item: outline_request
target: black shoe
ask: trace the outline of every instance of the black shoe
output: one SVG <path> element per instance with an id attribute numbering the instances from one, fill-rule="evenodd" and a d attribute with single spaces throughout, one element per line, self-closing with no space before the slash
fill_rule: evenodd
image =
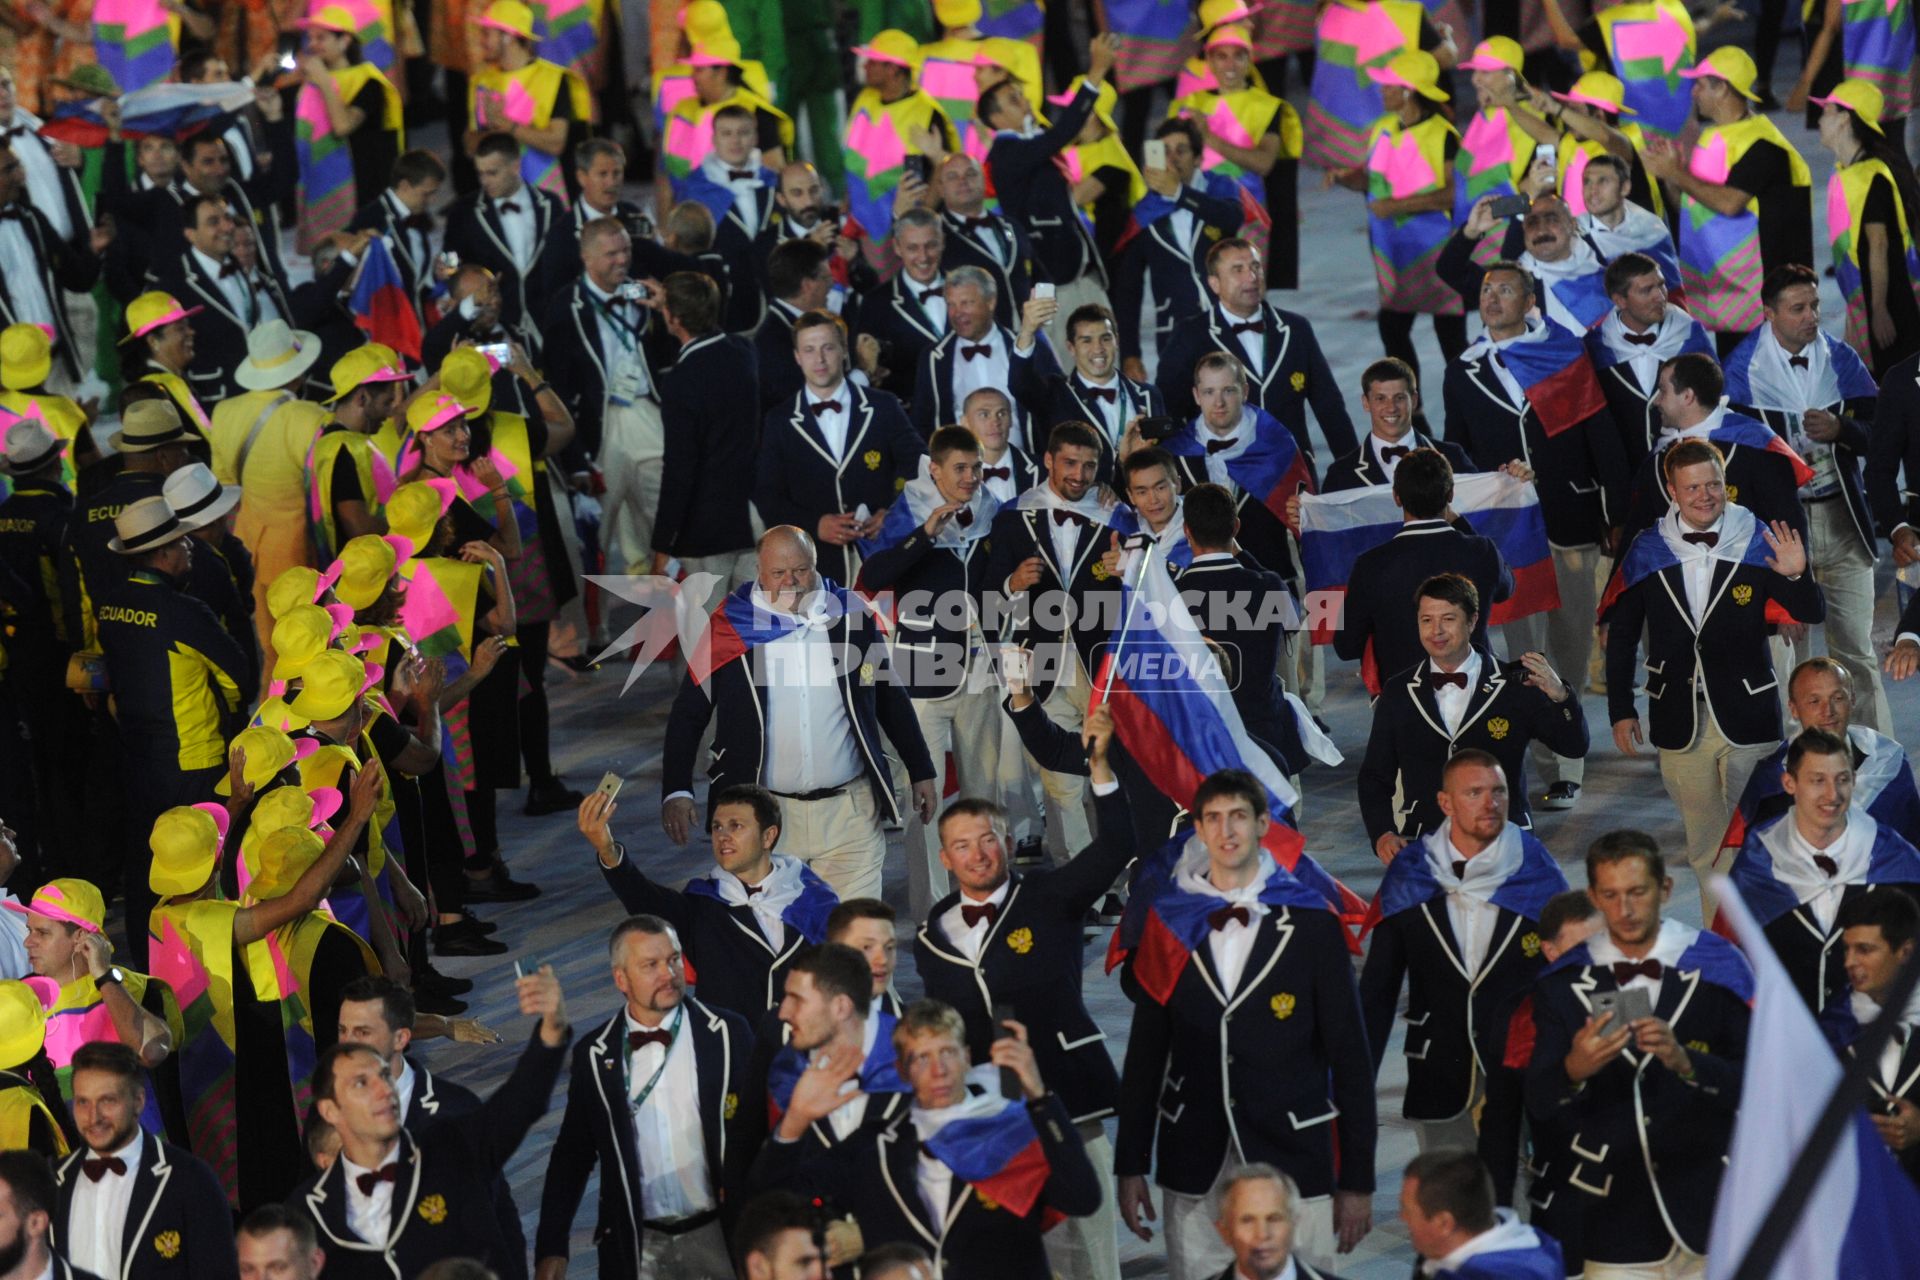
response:
<path id="1" fill-rule="evenodd" d="M 506 944 L 455 925 L 434 930 L 433 947 L 435 954 L 443 956 L 472 957 L 505 954 L 509 949 Z"/>
<path id="2" fill-rule="evenodd" d="M 459 1015 L 467 1011 L 466 1003 L 451 996 L 418 989 L 413 993 L 416 1011 L 450 1017 Z"/>
<path id="3" fill-rule="evenodd" d="M 1098 923 L 1102 925 L 1118 925 L 1121 921 L 1125 907 L 1125 903 L 1119 894 L 1109 892 L 1095 910 Z"/>
<path id="4" fill-rule="evenodd" d="M 454 923 L 464 928 L 470 928 L 485 936 L 492 936 L 499 927 L 497 923 L 483 920 L 469 912 L 463 910 L 460 919 Z"/>
<path id="5" fill-rule="evenodd" d="M 589 657 L 584 653 L 562 657 L 555 657 L 551 660 L 577 674 L 586 674 L 599 670 L 601 664 Z"/>
<path id="6" fill-rule="evenodd" d="M 493 872 L 485 876 L 467 876 L 464 892 L 468 902 L 512 902 L 525 901 L 540 896 L 541 890 L 536 885 L 511 879 L 502 867 L 497 867 Z"/>
<path id="7" fill-rule="evenodd" d="M 424 964 L 413 967 L 413 989 L 417 992 L 431 992 L 443 996 L 456 997 L 464 995 L 471 991 L 475 985 L 473 979 L 452 977 Z"/>
<path id="8" fill-rule="evenodd" d="M 1569 810 L 1575 806 L 1581 790 L 1581 784 L 1567 781 L 1553 783 L 1546 791 L 1541 802 L 1541 808 L 1561 811 Z"/>
<path id="9" fill-rule="evenodd" d="M 523 813 L 528 816 L 541 816 L 577 810 L 585 798 L 584 794 L 569 788 L 557 777 L 531 784 Z"/>

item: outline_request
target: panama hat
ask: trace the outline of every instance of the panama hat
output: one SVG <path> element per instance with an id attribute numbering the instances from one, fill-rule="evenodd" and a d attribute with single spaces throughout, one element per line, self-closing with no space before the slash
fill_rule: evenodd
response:
<path id="1" fill-rule="evenodd" d="M 234 380 L 243 388 L 256 391 L 275 390 L 300 380 L 317 361 L 323 350 L 319 338 L 313 332 L 293 329 L 284 319 L 274 318 L 259 325 L 248 334 L 248 357 L 235 369 Z"/>
<path id="2" fill-rule="evenodd" d="M 190 531 L 211 525 L 229 513 L 239 501 L 242 492 L 238 485 L 222 485 L 205 464 L 195 462 L 169 475 L 163 483 L 162 494 L 184 528 Z"/>
<path id="3" fill-rule="evenodd" d="M 163 496 L 152 496 L 132 502 L 115 517 L 115 535 L 109 542 L 109 550 L 122 555 L 138 555 L 166 545 L 185 535 L 187 531 Z"/>

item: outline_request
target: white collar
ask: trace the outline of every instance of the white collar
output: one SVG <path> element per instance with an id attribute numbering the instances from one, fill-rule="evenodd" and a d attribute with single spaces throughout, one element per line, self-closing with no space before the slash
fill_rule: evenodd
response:
<path id="1" fill-rule="evenodd" d="M 361 1166 L 346 1156 L 343 1149 L 338 1159 L 346 1174 L 345 1182 L 351 1187 L 357 1186 L 358 1175 L 376 1173 L 395 1161 L 399 1148 L 399 1140 L 396 1136 L 373 1167 Z"/>
<path id="2" fill-rule="evenodd" d="M 1120 377 L 1117 372 L 1109 375 L 1105 381 L 1093 381 L 1080 372 L 1076 365 L 1074 374 L 1081 385 L 1090 389 L 1113 389 L 1117 391 L 1120 387 Z"/>
<path id="3" fill-rule="evenodd" d="M 1398 440 L 1390 440 L 1379 435 L 1376 431 L 1370 430 L 1368 439 L 1376 453 L 1387 448 L 1403 447 L 1409 450 L 1420 447 L 1415 429 L 1410 425 Z"/>
<path id="4" fill-rule="evenodd" d="M 189 247 L 191 252 L 204 275 L 218 285 L 222 277 L 223 263 L 210 257 L 197 247 Z"/>
<path id="5" fill-rule="evenodd" d="M 1698 422 L 1688 427 L 1676 428 L 1664 423 L 1657 447 L 1665 447 L 1680 439 L 1705 438 L 1721 426 L 1729 408 L 1729 401 L 1723 396 L 1714 407 Z"/>
<path id="6" fill-rule="evenodd" d="M 1258 900 L 1268 881 L 1277 871 L 1277 864 L 1269 853 L 1262 849 L 1259 855 L 1259 871 L 1248 884 L 1232 889 L 1222 889 L 1210 880 L 1210 855 L 1202 838 L 1196 833 L 1189 836 L 1176 862 L 1174 882 L 1181 890 L 1264 911 Z"/>
<path id="7" fill-rule="evenodd" d="M 1654 944 L 1644 958 L 1659 960 L 1664 969 L 1671 968 L 1699 935 L 1700 930 L 1672 918 L 1663 918 Z M 1627 958 L 1605 929 L 1600 929 L 1587 944 L 1591 960 L 1596 967 L 1605 967 Z"/>
<path id="8" fill-rule="evenodd" d="M 1454 671 L 1465 674 L 1467 678 L 1465 689 L 1469 693 L 1478 685 L 1483 663 L 1478 648 L 1470 646 L 1467 656 Z M 1430 655 L 1425 664 L 1429 671 L 1437 673 L 1443 672 L 1436 662 Z"/>
<path id="9" fill-rule="evenodd" d="M 845 393 L 848 384 L 844 379 L 829 391 L 823 392 L 808 384 L 804 387 L 808 405 L 829 401 L 839 402 L 842 412 L 848 408 L 850 399 Z"/>
<path id="10" fill-rule="evenodd" d="M 417 1085 L 420 1073 L 416 1071 L 412 1063 L 402 1054 L 400 1071 L 393 1081 L 395 1091 L 397 1095 L 403 1094 L 410 1098 Z M 404 1113 L 401 1118 L 404 1124 Z"/>
<path id="11" fill-rule="evenodd" d="M 1443 1258 L 1422 1263 L 1422 1271 L 1428 1275 L 1438 1275 L 1456 1271 L 1470 1259 L 1488 1253 L 1535 1249 L 1540 1247 L 1540 1239 L 1534 1229 L 1519 1221 L 1513 1210 L 1499 1207 L 1496 1211 L 1496 1225 L 1468 1240 Z"/>
<path id="12" fill-rule="evenodd" d="M 991 904 L 997 907 L 1003 906 L 1011 888 L 1011 877 L 1005 879 L 990 893 L 985 898 L 975 899 L 962 891 L 959 896 L 958 905 L 970 905 L 977 906 Z"/>
<path id="13" fill-rule="evenodd" d="M 118 1149 L 104 1153 L 89 1151 L 87 1154 L 89 1158 L 101 1159 L 120 1158 L 126 1166 L 126 1176 L 131 1177 L 138 1171 L 141 1163 L 146 1135 L 143 1128 L 136 1126 L 133 1136 Z"/>
<path id="14" fill-rule="evenodd" d="M 1508 821 L 1494 843 L 1470 859 L 1452 842 L 1452 819 L 1447 819 L 1433 832 L 1422 838 L 1426 851 L 1429 870 L 1442 889 L 1450 895 L 1457 893 L 1487 905 L 1510 876 L 1521 867 L 1524 858 L 1524 847 L 1519 827 Z M 1464 859 L 1465 875 L 1455 876 L 1452 863 Z"/>

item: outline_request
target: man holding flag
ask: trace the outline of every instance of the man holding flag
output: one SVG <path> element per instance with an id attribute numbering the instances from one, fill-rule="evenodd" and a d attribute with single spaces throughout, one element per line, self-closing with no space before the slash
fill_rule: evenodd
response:
<path id="1" fill-rule="evenodd" d="M 1709 908 L 1705 878 L 1715 859 L 1727 818 L 1754 768 L 1780 738 L 1780 717 L 1769 640 L 1776 607 L 1791 621 L 1818 622 L 1825 614 L 1824 598 L 1806 570 L 1806 550 L 1799 531 L 1782 519 L 1766 527 L 1747 507 L 1732 504 L 1723 455 L 1710 440 L 1686 439 L 1663 452 L 1670 508 L 1654 527 L 1641 532 L 1628 549 L 1600 605 L 1600 618 L 1607 626 L 1607 694 L 1615 744 L 1632 757 L 1644 742 L 1634 698 L 1640 636 L 1646 632 L 1646 687 L 1651 709 L 1651 740 L 1659 752 L 1662 778 L 1686 825 L 1688 855 Z M 1675 365 L 1695 357 L 1682 357 L 1663 369 L 1662 379 L 1672 378 Z"/>

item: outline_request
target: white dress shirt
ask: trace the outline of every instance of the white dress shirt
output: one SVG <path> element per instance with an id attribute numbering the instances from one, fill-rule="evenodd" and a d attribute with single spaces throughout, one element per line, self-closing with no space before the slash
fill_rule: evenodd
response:
<path id="1" fill-rule="evenodd" d="M 1009 473 L 1005 476 L 985 477 L 983 472 L 982 488 L 1004 507 L 1015 502 L 1021 492 L 1018 479 L 1014 469 L 1014 456 L 1011 447 L 1004 449 L 999 460 L 989 460 L 982 454 L 983 468 L 1004 467 Z"/>
<path id="2" fill-rule="evenodd" d="M 1054 502 L 1043 513 L 1058 567 L 1062 577 L 1071 576 L 1077 553 L 1079 540 L 1083 532 L 1082 524 L 1075 520 L 1057 521 L 1052 513 L 1056 509 L 1071 509 L 1063 502 Z"/>
<path id="3" fill-rule="evenodd" d="M 536 251 L 536 223 L 533 192 L 523 184 L 515 193 L 504 199 L 494 199 L 490 201 L 501 226 L 504 240 L 513 263 L 524 274 L 533 262 Z"/>
<path id="4" fill-rule="evenodd" d="M 1195 834 L 1189 837 L 1176 861 L 1174 878 L 1178 889 L 1219 900 L 1222 906 L 1238 906 L 1246 909 L 1249 918 L 1244 924 L 1236 919 L 1227 921 L 1220 929 L 1209 928 L 1207 938 L 1210 957 L 1224 993 L 1230 997 L 1238 988 L 1257 936 L 1260 920 L 1269 910 L 1258 898 L 1276 865 L 1268 854 L 1259 854 L 1261 871 L 1249 884 L 1233 889 L 1221 889 L 1210 880 L 1210 859 L 1204 842 Z"/>
<path id="5" fill-rule="evenodd" d="M 583 274 L 582 283 L 596 312 L 595 321 L 610 395 L 617 387 L 619 396 L 630 404 L 653 393 L 645 362 L 640 353 L 642 317 L 637 303 L 603 291 L 588 277 Z"/>
<path id="6" fill-rule="evenodd" d="M 851 404 L 849 389 L 844 381 L 824 395 L 809 385 L 805 388 L 806 408 L 836 462 L 843 461 L 849 429 Z M 831 403 L 836 407 L 820 411 L 814 407 L 823 403 Z"/>
<path id="7" fill-rule="evenodd" d="M 792 795 L 843 786 L 860 777 L 862 769 L 851 723 L 834 666 L 835 652 L 828 631 L 831 619 L 826 610 L 829 597 L 817 592 L 808 606 L 807 622 L 791 633 L 763 646 L 766 701 L 765 752 L 761 782 L 771 791 Z M 753 607 L 780 614 L 756 584 L 752 592 Z"/>
<path id="8" fill-rule="evenodd" d="M 404 1124 L 411 1109 L 412 1098 L 420 1080 L 419 1074 L 402 1054 L 400 1072 L 394 1077 L 393 1086 L 396 1097 L 397 1113 Z"/>
<path id="9" fill-rule="evenodd" d="M 22 219 L 0 218 L 0 273 L 4 274 L 15 321 L 53 327 L 55 323 L 53 308 L 43 279 L 43 268 Z M 22 216 L 27 216 L 24 200 L 20 206 Z"/>
<path id="10" fill-rule="evenodd" d="M 959 901 L 942 915 L 941 924 L 947 935 L 969 960 L 976 963 L 992 925 L 983 917 L 970 927 L 965 921 L 962 910 L 963 905 L 977 906 L 990 903 L 997 908 L 1003 908 L 1010 889 L 1010 881 L 1005 881 L 984 899 L 974 900 L 962 894 Z"/>
<path id="11" fill-rule="evenodd" d="M 433 257 L 431 237 L 428 232 L 407 227 L 406 223 L 413 215 L 390 188 L 383 196 L 393 220 L 400 229 L 399 235 L 404 242 L 405 251 L 415 266 L 416 284 L 430 284 L 432 279 Z"/>
<path id="12" fill-rule="evenodd" d="M 1434 686 L 1433 695 L 1444 724 L 1450 736 L 1456 733 L 1479 682 L 1482 664 L 1478 651 L 1470 649 L 1467 657 L 1456 670 L 1467 677 L 1464 688 L 1449 684 Z M 1440 670 L 1429 657 L 1427 670 L 1434 672 Z"/>
<path id="13" fill-rule="evenodd" d="M 919 306 L 936 333 L 944 334 L 948 331 L 947 306 L 944 297 L 944 276 L 939 274 L 930 282 L 923 285 L 902 273 L 901 286 Z"/>
<path id="14" fill-rule="evenodd" d="M 1243 331 L 1230 336 L 1236 338 L 1243 354 L 1247 368 L 1251 374 L 1258 376 L 1265 368 L 1265 357 L 1267 336 L 1264 329 Z M 1224 325 L 1229 326 L 1246 323 L 1263 323 L 1266 319 L 1263 308 L 1249 317 L 1241 317 L 1226 309 L 1223 304 L 1220 312 Z"/>
<path id="15" fill-rule="evenodd" d="M 1446 905 L 1450 924 L 1459 949 L 1463 968 L 1470 974 L 1477 974 L 1484 963 L 1500 910 L 1491 902 L 1465 892 L 1453 891 L 1446 894 Z M 1493 847 L 1471 857 L 1458 848 L 1449 823 L 1446 846 L 1438 852 L 1429 847 L 1430 858 L 1466 859 L 1465 875 L 1459 878 L 1462 883 L 1485 876 L 1502 875 L 1502 870 L 1496 868 Z M 1451 876 L 1451 865 L 1443 869 Z"/>
<path id="16" fill-rule="evenodd" d="M 391 1219 L 395 1182 L 387 1179 L 375 1180 L 369 1193 L 360 1189 L 360 1175 L 377 1172 L 356 1164 L 342 1153 L 339 1159 L 345 1174 L 348 1225 L 355 1235 L 365 1243 L 384 1247 L 391 1231 Z M 381 1168 L 398 1158 L 398 1141 L 383 1159 Z"/>
<path id="17" fill-rule="evenodd" d="M 1105 382 L 1094 382 L 1077 373 L 1074 377 L 1083 388 L 1113 391 L 1112 401 L 1102 397 L 1088 396 L 1083 398 L 1099 416 L 1098 424 L 1103 430 L 1109 442 L 1117 448 L 1124 433 L 1130 406 L 1119 376 L 1111 375 Z"/>
<path id="18" fill-rule="evenodd" d="M 40 119 L 17 106 L 8 124 L 13 133 L 8 144 L 21 161 L 26 181 L 26 198 L 47 217 L 57 237 L 63 241 L 73 239 L 75 231 L 67 202 L 64 175 L 54 160 L 45 139 L 39 135 Z"/>
<path id="19" fill-rule="evenodd" d="M 993 327 L 977 342 L 956 334 L 954 338 L 952 369 L 953 408 L 955 413 L 959 412 L 969 394 L 984 387 L 990 387 L 1007 393 L 1010 400 L 1009 381 L 1010 344 L 1006 335 L 997 327 Z M 986 353 L 967 358 L 964 353 L 968 348 L 986 348 Z"/>
<path id="20" fill-rule="evenodd" d="M 1791 815 L 1782 825 L 1791 866 L 1782 868 L 1776 852 L 1776 877 L 1782 880 L 1811 912 L 1825 933 L 1831 933 L 1847 887 L 1865 881 L 1871 858 L 1872 831 L 1877 829 L 1861 822 L 1850 822 L 1828 846 L 1816 846 L 1807 838 Z M 1820 870 L 1814 859 L 1822 856 L 1832 858 L 1836 870 L 1830 877 Z"/>
<path id="21" fill-rule="evenodd" d="M 1273 1280 L 1298 1280 L 1298 1268 L 1293 1258 L 1290 1255 L 1284 1268 Z M 1249 1275 L 1236 1267 L 1234 1273 L 1234 1280 L 1254 1280 Z"/>
<path id="22" fill-rule="evenodd" d="M 122 1148 L 105 1154 L 90 1153 L 91 1158 L 119 1157 L 125 1164 L 125 1173 L 107 1172 L 96 1182 L 77 1168 L 69 1214 L 68 1259 L 74 1267 L 100 1277 L 116 1277 L 122 1274 L 122 1243 L 125 1223 L 131 1207 L 134 1183 L 142 1160 L 145 1136 L 137 1127 L 133 1138 Z"/>
<path id="23" fill-rule="evenodd" d="M 842 1141 L 859 1129 L 864 1119 L 869 1097 L 860 1089 L 858 1076 L 843 1083 L 840 1093 L 854 1095 L 828 1115 L 827 1122 L 836 1140 Z M 863 1063 L 876 1045 L 878 1029 L 877 1020 L 871 1016 L 864 1020 L 861 1052 Z"/>
<path id="24" fill-rule="evenodd" d="M 224 263 L 213 258 L 196 247 L 190 250 L 196 268 L 222 295 L 229 311 L 251 330 L 256 306 L 253 293 L 243 273 L 238 270 L 223 274 L 228 264 L 234 261 L 230 258 Z"/>
<path id="25" fill-rule="evenodd" d="M 1239 422 L 1230 431 L 1216 432 L 1201 415 L 1194 420 L 1191 433 L 1205 451 L 1212 442 L 1232 441 L 1231 447 L 1215 451 L 1207 450 L 1203 455 L 1209 481 L 1227 489 L 1229 493 L 1237 497 L 1241 490 L 1228 471 L 1229 463 L 1250 448 L 1257 433 L 1257 419 L 1251 407 L 1245 407 Z"/>
<path id="26" fill-rule="evenodd" d="M 1674 548 L 1682 571 L 1689 610 L 1696 627 L 1700 625 L 1712 596 L 1715 559 L 1712 549 L 1700 543 L 1683 541 L 1687 533 L 1700 532 L 1721 533 L 1724 516 L 1706 529 L 1697 531 L 1684 521 L 1677 509 L 1670 509 L 1664 518 L 1669 521 L 1678 541 Z M 1701 672 L 1696 678 L 1703 680 L 1705 676 Z"/>
<path id="27" fill-rule="evenodd" d="M 726 188 L 732 193 L 733 210 L 744 224 L 748 236 L 752 237 L 760 231 L 761 222 L 760 189 L 761 156 L 757 148 L 737 170 L 723 160 L 713 151 L 701 162 L 705 175 L 716 184 Z M 748 174 L 746 178 L 735 178 L 730 175 L 736 172 Z"/>
<path id="28" fill-rule="evenodd" d="M 1391 484 L 1398 466 L 1406 454 L 1401 454 L 1389 460 L 1383 452 L 1388 448 L 1405 449 L 1410 451 L 1418 445 L 1411 429 L 1398 441 L 1387 440 L 1371 432 L 1367 439 L 1373 462 L 1383 477 L 1383 483 Z"/>
<path id="29" fill-rule="evenodd" d="M 649 1221 L 672 1221 L 711 1210 L 715 1203 L 700 1117 L 696 1053 L 687 1027 L 685 1007 L 681 1005 L 662 1026 L 674 1036 L 668 1048 L 651 1043 L 627 1054 L 627 1090 L 641 1184 L 642 1218 Z M 625 1033 L 647 1030 L 628 1014 L 624 1016 Z"/>

